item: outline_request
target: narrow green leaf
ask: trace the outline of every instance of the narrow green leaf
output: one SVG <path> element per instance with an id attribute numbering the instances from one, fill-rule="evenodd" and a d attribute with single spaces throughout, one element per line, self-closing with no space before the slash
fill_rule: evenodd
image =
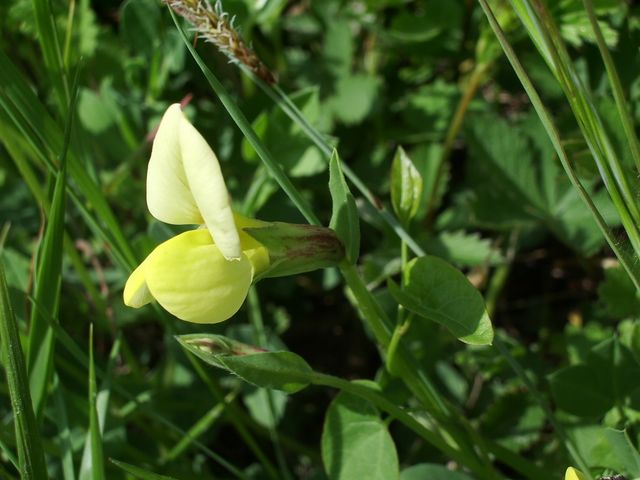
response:
<path id="1" fill-rule="evenodd" d="M 61 458 L 62 467 L 64 480 L 76 480 L 73 459 L 73 447 L 71 439 L 71 433 L 68 420 L 67 409 L 65 398 L 58 376 L 54 374 L 53 381 L 53 397 L 54 403 L 53 407 L 55 412 L 54 420 L 58 428 L 61 448 L 62 449 Z"/>
<path id="2" fill-rule="evenodd" d="M 325 470 L 330 480 L 394 480 L 399 478 L 399 464 L 395 445 L 385 423 L 381 420 L 377 411 L 371 404 L 353 395 L 342 392 L 331 403 L 326 413 L 322 436 L 322 456 Z"/>
<path id="3" fill-rule="evenodd" d="M 48 478 L 47 473 L 45 459 L 33 409 L 28 383 L 28 377 L 17 324 L 11 307 L 2 259 L 0 256 L 0 349 L 8 386 L 14 417 L 18 458 L 22 478 L 36 480 Z"/>
<path id="4" fill-rule="evenodd" d="M 418 315 L 441 324 L 463 342 L 476 345 L 487 345 L 493 342 L 493 329 L 482 296 L 462 273 L 446 262 L 436 257 L 426 256 L 412 260 L 406 267 L 406 284 L 403 289 L 390 280 L 389 289 L 393 297 L 404 307 Z"/>
<path id="5" fill-rule="evenodd" d="M 332 215 L 330 223 L 330 227 L 334 229 L 338 236 L 345 246 L 346 256 L 347 260 L 352 264 L 356 263 L 359 253 L 360 234 L 358 213 L 355 201 L 345 181 L 342 171 L 339 157 L 336 150 L 334 150 L 331 157 L 330 164 L 330 173 L 329 188 L 332 199 Z"/>
<path id="6" fill-rule="evenodd" d="M 123 462 L 113 459 L 109 459 L 109 461 L 124 471 L 129 473 L 133 475 L 137 478 L 145 480 L 179 480 L 174 477 L 171 477 L 154 473 L 136 466 Z"/>
<path id="7" fill-rule="evenodd" d="M 65 73 L 60 45 L 58 38 L 55 22 L 55 17 L 51 9 L 50 0 L 32 0 L 35 20 L 39 43 L 42 50 L 44 62 L 48 71 L 48 79 L 52 81 L 57 98 L 60 110 L 63 116 L 67 113 L 69 93 Z"/>
<path id="8" fill-rule="evenodd" d="M 15 127 L 31 145 L 42 165 L 51 171 L 58 172 L 50 158 L 60 153 L 64 144 L 64 135 L 58 123 L 50 116 L 45 107 L 29 86 L 30 82 L 25 79 L 4 52 L 0 49 L 0 108 Z M 68 161 L 69 176 L 86 201 L 80 201 L 77 196 L 68 192 L 90 228 L 101 238 L 112 246 L 112 251 L 117 261 L 123 266 L 133 268 L 138 263 L 129 243 L 124 236 L 119 222 L 115 217 L 104 194 L 74 153 L 70 150 Z M 91 206 L 92 212 L 88 211 L 85 203 Z"/>
<path id="9" fill-rule="evenodd" d="M 294 393 L 306 387 L 309 383 L 309 377 L 312 372 L 311 368 L 304 359 L 294 353 L 286 351 L 265 351 L 218 335 L 208 334 L 190 334 L 175 337 L 183 347 L 211 365 L 224 369 L 236 375 L 249 383 L 260 387 L 271 388 L 284 391 L 288 393 Z"/>
<path id="10" fill-rule="evenodd" d="M 121 343 L 121 337 L 117 337 L 111 349 L 106 370 L 102 376 L 102 380 L 99 391 L 95 394 L 95 408 L 97 416 L 99 434 L 101 439 L 104 432 L 105 423 L 111 390 L 111 383 L 113 368 L 114 368 L 119 354 Z M 85 442 L 81 464 L 80 480 L 95 478 L 90 476 L 92 468 L 94 449 L 94 441 L 95 435 L 91 427 L 85 439 Z M 90 366 L 94 365 L 94 361 L 90 361 Z"/>
<path id="11" fill-rule="evenodd" d="M 105 480 L 104 462 L 102 442 L 102 436 L 97 407 L 97 398 L 96 377 L 94 360 L 93 337 L 93 324 L 91 324 L 89 338 L 89 383 L 88 396 L 89 400 L 88 404 L 89 410 L 89 435 L 91 440 L 90 455 L 86 462 L 83 460 L 80 473 L 80 480 Z"/>
<path id="12" fill-rule="evenodd" d="M 422 177 L 403 148 L 399 145 L 393 160 L 391 174 L 391 197 L 393 209 L 400 220 L 405 225 L 417 214 L 422 196 L 423 182 Z"/>
<path id="13" fill-rule="evenodd" d="M 35 278 L 34 301 L 45 311 L 50 312 L 54 320 L 57 321 L 60 292 L 62 281 L 62 260 L 66 201 L 67 153 L 71 134 L 76 95 L 74 93 L 65 127 L 64 140 L 59 156 L 59 170 L 56 177 L 47 220 L 42 241 L 38 250 L 38 260 Z M 36 414 L 40 418 L 45 402 L 49 383 L 51 378 L 55 337 L 46 319 L 41 317 L 40 310 L 33 308 L 31 314 L 31 325 L 29 333 L 27 360 L 31 392 Z"/>

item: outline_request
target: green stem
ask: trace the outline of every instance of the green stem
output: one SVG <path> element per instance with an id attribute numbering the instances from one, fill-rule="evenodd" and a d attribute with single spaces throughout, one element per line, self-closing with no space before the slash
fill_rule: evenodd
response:
<path id="1" fill-rule="evenodd" d="M 264 389 L 267 396 L 268 407 L 271 416 L 272 424 L 268 428 L 278 464 L 283 478 L 287 480 L 292 480 L 292 476 L 287 465 L 285 457 L 282 448 L 278 433 L 275 427 L 276 414 L 272 390 Z M 254 330 L 258 346 L 262 348 L 267 348 L 267 339 L 259 299 L 255 287 L 251 287 L 248 294 L 249 316 L 251 322 Z"/>
<path id="2" fill-rule="evenodd" d="M 588 209 L 609 245 L 631 278 L 636 288 L 640 290 L 640 274 L 632 261 L 618 244 L 605 221 L 593 202 L 589 194 L 581 183 L 571 164 L 562 144 L 558 131 L 553 122 L 540 97 L 506 37 L 486 0 L 479 0 L 482 8 L 489 21 L 490 25 L 499 41 L 503 50 L 525 90 L 553 145 L 564 169 L 572 184 L 577 191 L 581 199 Z"/>
<path id="3" fill-rule="evenodd" d="M 482 465 L 476 457 L 474 447 L 467 434 L 459 416 L 452 413 L 450 407 L 440 396 L 437 390 L 426 375 L 420 365 L 402 343 L 398 343 L 395 362 L 395 369 L 406 385 L 420 401 L 424 407 L 434 418 L 440 426 L 443 436 L 448 436 L 451 441 L 470 458 L 474 459 L 472 464 L 466 464 L 471 468 L 480 464 L 483 478 L 499 478 L 490 465 Z M 392 337 L 392 329 L 390 320 L 367 288 L 354 265 L 343 262 L 340 267 L 345 280 L 355 299 L 364 320 L 384 352 L 388 352 Z M 483 445 L 475 445 L 482 449 Z"/>

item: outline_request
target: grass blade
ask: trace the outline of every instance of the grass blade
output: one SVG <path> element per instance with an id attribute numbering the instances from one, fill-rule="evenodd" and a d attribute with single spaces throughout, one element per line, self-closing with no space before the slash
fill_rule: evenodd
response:
<path id="1" fill-rule="evenodd" d="M 119 354 L 121 343 L 121 337 L 118 337 L 111 348 L 107 368 L 103 376 L 99 391 L 95 395 L 95 409 L 97 416 L 97 425 L 99 438 L 101 439 L 104 433 L 105 423 L 111 389 L 112 372 Z M 95 448 L 94 442 L 96 435 L 93 429 L 92 417 L 93 413 L 90 411 L 90 429 L 85 440 L 85 442 L 81 464 L 80 480 L 85 479 L 96 478 L 89 475 L 93 467 L 94 450 Z M 89 371 L 90 379 L 93 375 L 93 381 L 90 380 L 90 384 L 95 388 L 95 365 L 91 356 L 92 352 L 90 349 L 90 366 L 93 366 L 94 371 Z"/>
<path id="2" fill-rule="evenodd" d="M 57 424 L 62 451 L 61 460 L 64 480 L 76 480 L 73 461 L 73 446 L 71 440 L 71 433 L 68 421 L 67 410 L 64 396 L 58 376 L 54 373 L 53 382 L 53 395 L 55 416 L 53 420 Z"/>
<path id="3" fill-rule="evenodd" d="M 102 444 L 102 437 L 97 406 L 96 375 L 94 360 L 93 337 L 93 323 L 90 327 L 89 342 L 89 401 L 88 405 L 89 411 L 89 428 L 88 439 L 90 444 L 89 453 L 85 450 L 80 471 L 80 480 L 105 480 L 104 465 L 104 460 Z"/>
<path id="4" fill-rule="evenodd" d="M 158 474 L 149 471 L 133 465 L 113 459 L 108 460 L 119 468 L 133 475 L 137 478 L 145 480 L 178 480 L 176 478 Z"/>
<path id="5" fill-rule="evenodd" d="M 534 86 L 506 37 L 486 0 L 479 0 L 481 6 L 484 11 L 495 34 L 499 41 L 504 52 L 527 94 L 550 139 L 564 169 L 573 186 L 578 192 L 582 201 L 588 209 L 610 247 L 625 269 L 636 287 L 640 290 L 640 271 L 627 252 L 627 246 L 615 239 L 612 232 L 578 177 L 565 151 L 557 128 L 550 114 L 547 110 Z"/>
<path id="6" fill-rule="evenodd" d="M 50 160 L 54 154 L 61 151 L 64 141 L 63 133 L 32 90 L 27 82 L 4 52 L 0 50 L 0 107 L 37 153 L 42 167 L 55 171 L 57 170 Z M 137 264 L 137 259 L 123 233 L 119 222 L 114 215 L 108 202 L 101 190 L 78 159 L 73 150 L 70 150 L 68 161 L 68 170 L 70 178 L 93 211 L 93 215 L 89 214 L 88 217 L 97 217 L 99 221 L 93 219 L 91 223 L 85 214 L 88 210 L 84 203 L 71 197 L 92 230 L 112 247 L 115 258 L 123 267 L 133 269 Z"/>
<path id="7" fill-rule="evenodd" d="M 592 0 L 583 0 L 584 5 L 590 22 L 595 35 L 597 45 L 605 66 L 622 126 L 637 170 L 640 172 L 640 147 L 633 122 L 623 90 L 617 70 L 605 41 L 599 24 L 596 18 Z"/>
<path id="8" fill-rule="evenodd" d="M 32 0 L 33 7 L 38 40 L 43 54 L 44 62 L 48 71 L 48 77 L 52 82 L 62 116 L 66 116 L 71 110 L 67 110 L 69 101 L 69 92 L 63 62 L 63 60 L 55 24 L 55 19 L 48 0 Z"/>
<path id="9" fill-rule="evenodd" d="M 35 301 L 53 316 L 56 322 L 62 279 L 62 260 L 66 197 L 67 155 L 71 132 L 76 96 L 74 92 L 65 127 L 64 141 L 59 157 L 60 168 L 55 180 L 55 184 L 49 210 L 48 220 L 45 227 L 42 241 L 38 250 L 34 294 Z M 53 356 L 55 337 L 47 321 L 41 317 L 38 310 L 32 309 L 27 356 L 27 363 L 33 403 L 37 417 L 41 417 L 52 372 Z"/>
<path id="10" fill-rule="evenodd" d="M 0 256 L 0 344 L 14 417 L 18 450 L 18 459 L 21 473 L 25 479 L 42 479 L 47 478 L 47 473 L 45 459 L 34 413 L 30 394 L 26 367 L 20 341 L 17 323 L 10 304 L 3 263 Z"/>

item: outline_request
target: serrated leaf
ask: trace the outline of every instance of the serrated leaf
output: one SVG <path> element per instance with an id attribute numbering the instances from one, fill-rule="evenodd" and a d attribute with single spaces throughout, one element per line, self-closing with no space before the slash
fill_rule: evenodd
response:
<path id="1" fill-rule="evenodd" d="M 192 334 L 175 337 L 179 343 L 186 349 L 207 363 L 226 370 L 236 375 L 247 382 L 256 386 L 280 390 L 290 393 L 294 393 L 304 388 L 310 383 L 309 378 L 312 373 L 312 369 L 303 358 L 291 352 L 285 351 L 265 351 L 257 348 L 219 335 L 207 334 Z"/>
<path id="2" fill-rule="evenodd" d="M 436 257 L 424 256 L 410 261 L 405 271 L 406 283 L 402 289 L 390 280 L 388 284 L 390 293 L 404 307 L 414 313 L 444 326 L 455 336 L 463 342 L 476 345 L 487 345 L 493 342 L 493 329 L 482 296 L 462 273 L 446 262 Z"/>
<path id="3" fill-rule="evenodd" d="M 326 413 L 322 436 L 322 457 L 325 470 L 330 480 L 391 480 L 399 478 L 399 468 L 396 448 L 386 426 L 373 406 L 359 398 L 342 392 L 332 401 Z"/>
<path id="4" fill-rule="evenodd" d="M 391 178 L 391 196 L 393 208 L 402 223 L 407 224 L 417 213 L 421 203 L 423 184 L 422 177 L 402 147 L 398 147 L 392 163 Z"/>
<path id="5" fill-rule="evenodd" d="M 492 245 L 492 240 L 480 237 L 478 233 L 469 233 L 462 231 L 455 231 L 453 232 L 443 232 L 435 236 L 430 236 L 423 245 L 425 249 L 428 253 L 444 259 L 458 266 L 495 265 L 504 262 L 504 257 L 500 251 Z"/>
<path id="6" fill-rule="evenodd" d="M 342 172 L 340 164 L 340 160 L 336 151 L 334 149 L 330 161 L 330 173 L 329 188 L 332 199 L 332 215 L 330 223 L 330 227 L 335 230 L 338 237 L 343 243 L 345 247 L 346 257 L 349 262 L 354 263 L 358 260 L 360 238 L 359 217 L 355 201 L 347 185 Z"/>

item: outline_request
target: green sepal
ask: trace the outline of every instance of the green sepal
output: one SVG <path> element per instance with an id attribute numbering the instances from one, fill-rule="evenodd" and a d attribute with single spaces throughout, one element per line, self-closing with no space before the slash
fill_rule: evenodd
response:
<path id="1" fill-rule="evenodd" d="M 292 224 L 280 222 L 272 222 L 263 227 L 251 227 L 242 229 L 248 234 L 263 245 L 269 251 L 270 266 L 254 278 L 254 282 L 266 278 L 293 275 L 328 267 L 337 266 L 343 259 L 345 255 L 344 246 L 333 230 L 325 227 L 302 224 Z"/>

